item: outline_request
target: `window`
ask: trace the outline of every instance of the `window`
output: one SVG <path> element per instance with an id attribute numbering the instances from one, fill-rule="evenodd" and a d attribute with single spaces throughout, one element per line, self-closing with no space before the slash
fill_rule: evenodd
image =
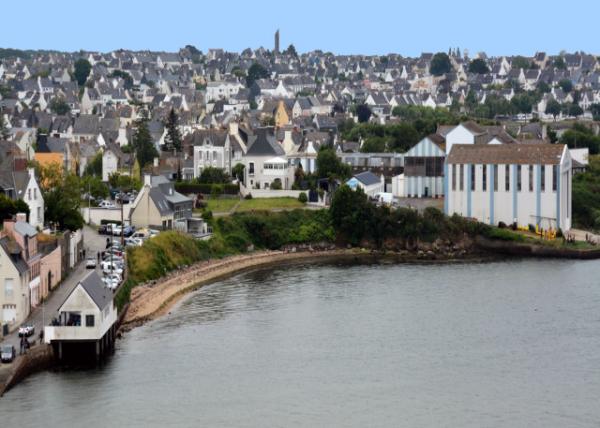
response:
<path id="1" fill-rule="evenodd" d="M 31 197 L 31 189 L 28 189 L 28 200 L 29 200 L 33 199 Z"/>
<path id="2" fill-rule="evenodd" d="M 475 182 L 476 170 L 475 165 L 471 165 L 470 172 L 470 183 L 471 191 L 475 191 Z"/>
<path id="3" fill-rule="evenodd" d="M 94 327 L 94 315 L 86 315 L 85 320 L 86 318 L 86 326 L 89 327 Z"/>
<path id="4" fill-rule="evenodd" d="M 12 297 L 13 295 L 14 280 L 11 278 L 5 278 L 5 297 Z"/>
<path id="5" fill-rule="evenodd" d="M 528 167 L 529 177 L 529 191 L 532 192 L 533 192 L 533 182 L 534 178 L 533 169 L 533 165 L 529 165 Z"/>
<path id="6" fill-rule="evenodd" d="M 541 165 L 541 192 L 545 192 L 545 185 L 546 181 L 545 172 L 545 165 Z"/>
<path id="7" fill-rule="evenodd" d="M 254 163 L 252 162 L 250 162 L 249 165 L 248 173 L 251 175 L 255 174 L 254 173 Z"/>
<path id="8" fill-rule="evenodd" d="M 40 222 L 41 220 L 42 214 L 41 216 L 42 211 L 41 213 L 41 207 L 37 207 L 37 221 Z"/>
<path id="9" fill-rule="evenodd" d="M 456 164 L 453 164 L 452 167 L 452 190 L 455 191 L 456 189 Z"/>
<path id="10" fill-rule="evenodd" d="M 493 180 L 493 187 L 492 191 L 496 192 L 498 189 L 498 173 L 496 165 L 495 164 L 492 168 Z"/>
<path id="11" fill-rule="evenodd" d="M 508 165 L 505 165 L 505 189 L 507 192 L 510 191 L 510 165 L 506 164 Z"/>
<path id="12" fill-rule="evenodd" d="M 37 190 L 35 187 L 33 190 L 34 200 L 37 200 Z"/>
<path id="13" fill-rule="evenodd" d="M 487 165 L 483 164 L 485 165 L 482 165 L 483 169 L 482 170 L 482 191 L 487 191 Z"/>
<path id="14" fill-rule="evenodd" d="M 464 166 L 462 163 L 460 166 L 460 182 L 459 180 L 460 187 L 460 191 L 463 191 L 464 189 Z"/>
<path id="15" fill-rule="evenodd" d="M 552 169 L 552 191 L 557 191 L 557 186 L 559 169 L 559 165 L 554 165 Z"/>
<path id="16" fill-rule="evenodd" d="M 522 165 L 518 165 L 517 168 L 517 191 L 519 191 L 519 193 L 522 189 Z"/>

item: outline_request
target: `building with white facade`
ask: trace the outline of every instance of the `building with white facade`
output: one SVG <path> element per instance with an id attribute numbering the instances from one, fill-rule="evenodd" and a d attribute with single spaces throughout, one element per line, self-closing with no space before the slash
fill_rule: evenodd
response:
<path id="1" fill-rule="evenodd" d="M 293 184 L 294 178 L 294 168 L 288 164 L 285 152 L 282 147 L 276 140 L 272 129 L 268 128 L 260 128 L 256 130 L 256 135 L 249 136 L 247 152 L 243 159 L 244 165 L 244 183 L 247 188 L 264 189 L 269 189 L 273 188 L 274 183 L 278 182 L 283 190 L 289 190 Z"/>
<path id="2" fill-rule="evenodd" d="M 379 193 L 385 192 L 385 182 L 383 176 L 379 177 L 370 171 L 365 171 L 355 175 L 345 183 L 352 189 L 355 190 L 360 187 L 368 197 L 375 197 Z"/>
<path id="3" fill-rule="evenodd" d="M 500 222 L 521 226 L 536 225 L 544 229 L 561 229 L 565 232 L 571 228 L 572 166 L 570 154 L 566 145 L 558 144 L 454 144 L 448 156 L 445 168 L 445 211 L 447 215 L 457 214 L 489 224 L 496 225 Z"/>
<path id="4" fill-rule="evenodd" d="M 404 189 L 403 194 L 409 197 L 442 197 L 444 194 L 444 165 L 446 153 L 445 154 L 444 138 L 437 134 L 433 134 L 426 137 L 405 153 L 404 162 Z"/>

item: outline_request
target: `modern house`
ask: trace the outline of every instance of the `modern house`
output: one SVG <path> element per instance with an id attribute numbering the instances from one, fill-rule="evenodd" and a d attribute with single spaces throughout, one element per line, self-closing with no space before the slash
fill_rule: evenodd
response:
<path id="1" fill-rule="evenodd" d="M 81 280 L 67 297 L 64 302 L 58 309 L 58 315 L 53 325 L 44 327 L 44 341 L 54 346 L 60 361 L 63 359 L 64 353 L 67 349 L 70 351 L 76 348 L 89 348 L 98 357 L 111 347 L 114 341 L 115 333 L 115 326 L 117 319 L 117 310 L 114 304 L 113 292 L 107 288 L 96 271 L 91 271 L 85 278 Z"/>
<path id="2" fill-rule="evenodd" d="M 444 193 L 444 163 L 445 161 L 444 138 L 437 134 L 430 134 L 406 152 L 404 159 L 404 195 L 408 197 L 443 197 Z"/>
<path id="3" fill-rule="evenodd" d="M 193 200 L 176 191 L 173 183 L 163 176 L 153 176 L 147 173 L 144 177 L 144 184 L 133 203 L 130 212 L 130 224 L 136 227 L 150 227 L 163 230 L 172 229 L 175 221 L 192 217 Z"/>
<path id="4" fill-rule="evenodd" d="M 365 171 L 355 175 L 349 180 L 345 183 L 352 189 L 355 190 L 360 187 L 368 197 L 374 197 L 378 193 L 384 192 L 385 188 L 384 176 L 379 177 L 370 171 Z"/>
<path id="5" fill-rule="evenodd" d="M 279 184 L 275 186 L 285 190 L 289 190 L 293 184 L 294 176 L 294 169 L 288 163 L 285 152 L 281 145 L 277 142 L 274 134 L 272 128 L 260 128 L 256 130 L 256 135 L 249 136 L 248 141 L 248 148 L 243 160 L 245 167 L 244 171 L 245 177 L 244 182 L 247 188 L 264 189 L 268 189 L 272 188 L 274 183 Z"/>
<path id="6" fill-rule="evenodd" d="M 519 226 L 535 225 L 545 229 L 561 229 L 565 232 L 571 228 L 572 162 L 568 148 L 561 144 L 468 144 L 454 144 L 448 156 L 445 169 L 445 211 L 447 215 L 457 214 L 490 224 L 504 223 L 508 225 L 515 223 Z"/>

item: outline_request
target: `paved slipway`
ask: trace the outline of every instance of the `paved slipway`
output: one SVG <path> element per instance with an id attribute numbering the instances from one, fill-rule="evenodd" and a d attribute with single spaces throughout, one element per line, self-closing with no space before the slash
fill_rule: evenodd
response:
<path id="1" fill-rule="evenodd" d="M 32 342 L 35 338 L 36 344 L 39 339 L 39 334 L 44 324 L 47 326 L 56 315 L 59 307 L 81 279 L 90 271 L 85 268 L 85 261 L 81 261 L 68 275 L 50 295 L 42 307 L 41 305 L 34 309 L 24 324 L 33 324 L 35 328 L 35 335 L 29 339 Z M 86 256 L 92 255 L 96 256 L 98 251 L 103 250 L 106 244 L 106 237 L 101 235 L 91 228 L 85 226 L 83 231 L 84 237 L 84 247 L 86 250 Z M 13 332 L 4 338 L 1 345 L 12 344 L 19 353 L 19 345 L 18 328 Z M 10 371 L 12 364 L 0 364 L 0 384 Z"/>

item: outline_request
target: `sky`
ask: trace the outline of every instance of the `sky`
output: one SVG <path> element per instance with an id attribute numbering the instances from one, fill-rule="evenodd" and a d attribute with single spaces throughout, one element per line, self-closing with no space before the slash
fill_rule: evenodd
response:
<path id="1" fill-rule="evenodd" d="M 287 0 L 208 0 L 185 1 L 127 0 L 80 1 L 52 0 L 32 0 L 25 3 L 12 1 L 2 5 L 1 48 L 107 51 L 118 49 L 174 51 L 190 43 L 205 52 L 209 47 L 239 52 L 246 48 L 273 48 L 273 34 L 279 28 L 282 49 L 293 43 L 299 53 L 317 49 L 342 54 L 378 54 L 397 53 L 407 56 L 416 56 L 423 52 L 447 52 L 449 47 L 458 47 L 472 55 L 484 50 L 488 55 L 533 55 L 537 50 L 557 55 L 561 50 L 600 53 L 593 17 L 600 14 L 600 3 L 596 0 L 581 1 L 535 0 L 467 1 L 463 0 L 431 1 L 379 0 L 375 1 Z"/>

